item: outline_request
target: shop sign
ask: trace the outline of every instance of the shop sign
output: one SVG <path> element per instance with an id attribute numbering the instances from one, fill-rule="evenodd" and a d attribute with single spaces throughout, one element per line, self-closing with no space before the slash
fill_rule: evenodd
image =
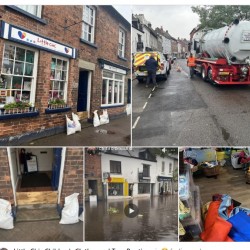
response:
<path id="1" fill-rule="evenodd" d="M 76 58 L 76 50 L 73 48 L 63 44 L 57 42 L 46 38 L 36 34 L 9 24 L 5 23 L 5 26 L 9 28 L 8 36 L 7 39 L 22 43 L 23 44 L 41 49 L 56 53 L 56 54 L 60 54 L 60 55 L 72 58 Z"/>
<path id="2" fill-rule="evenodd" d="M 126 71 L 124 70 L 110 65 L 104 64 L 104 69 L 109 70 L 114 72 L 119 73 L 126 75 Z"/>
<path id="3" fill-rule="evenodd" d="M 124 183 L 125 181 L 125 179 L 123 178 L 116 177 L 112 177 L 110 181 L 108 182 L 117 183 Z"/>
<path id="4" fill-rule="evenodd" d="M 171 177 L 159 176 L 158 175 L 157 180 L 158 182 L 166 180 L 172 180 L 172 178 Z"/>

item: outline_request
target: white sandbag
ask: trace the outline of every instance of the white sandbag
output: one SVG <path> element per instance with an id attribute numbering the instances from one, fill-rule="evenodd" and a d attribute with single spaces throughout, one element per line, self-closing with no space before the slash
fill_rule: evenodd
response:
<path id="1" fill-rule="evenodd" d="M 94 113 L 93 123 L 94 127 L 100 126 L 101 125 L 100 122 L 99 117 L 97 113 L 99 111 L 96 110 L 92 113 Z"/>
<path id="2" fill-rule="evenodd" d="M 14 227 L 12 214 L 11 209 L 11 203 L 9 201 L 2 199 L 0 199 L 0 228 L 3 229 L 13 229 Z"/>
<path id="3" fill-rule="evenodd" d="M 75 133 L 76 131 L 76 126 L 74 122 L 75 121 L 70 120 L 67 116 L 66 114 L 66 121 L 67 131 L 67 135 L 70 135 Z"/>
<path id="4" fill-rule="evenodd" d="M 109 123 L 109 118 L 108 113 L 106 108 L 105 110 L 104 108 L 103 113 L 104 114 L 100 115 L 100 124 L 103 125 L 101 124 L 105 124 Z"/>
<path id="5" fill-rule="evenodd" d="M 81 131 L 81 123 L 79 121 L 80 119 L 78 115 L 73 113 L 72 114 L 72 118 L 75 124 L 75 131 L 78 132 L 76 131 Z"/>
<path id="6" fill-rule="evenodd" d="M 83 222 L 84 220 L 84 213 L 83 211 L 79 217 L 79 220 Z"/>
<path id="7" fill-rule="evenodd" d="M 61 219 L 59 223 L 62 224 L 73 224 L 79 222 L 79 208 L 78 197 L 79 193 L 73 193 L 72 195 L 65 197 L 65 202 L 64 207 L 62 210 Z"/>
<path id="8" fill-rule="evenodd" d="M 127 104 L 126 107 L 126 111 L 127 115 L 130 115 L 131 113 L 131 104 Z"/>

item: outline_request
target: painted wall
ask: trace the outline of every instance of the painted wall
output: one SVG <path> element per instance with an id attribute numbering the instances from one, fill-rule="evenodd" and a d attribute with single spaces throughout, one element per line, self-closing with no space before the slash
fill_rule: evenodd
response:
<path id="1" fill-rule="evenodd" d="M 53 148 L 25 148 L 26 152 L 27 153 L 31 153 L 37 156 L 38 166 L 38 170 L 41 171 L 52 171 L 53 155 Z"/>

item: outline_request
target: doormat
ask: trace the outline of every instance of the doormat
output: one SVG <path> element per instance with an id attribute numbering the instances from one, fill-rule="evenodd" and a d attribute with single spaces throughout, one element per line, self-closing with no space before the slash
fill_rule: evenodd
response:
<path id="1" fill-rule="evenodd" d="M 49 177 L 46 173 L 28 173 L 30 174 L 22 175 L 21 186 L 21 188 L 38 187 L 46 187 L 51 186 L 51 179 Z"/>

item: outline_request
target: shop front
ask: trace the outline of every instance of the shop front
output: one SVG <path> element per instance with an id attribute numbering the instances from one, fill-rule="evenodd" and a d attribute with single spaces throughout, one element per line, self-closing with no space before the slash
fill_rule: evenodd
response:
<path id="1" fill-rule="evenodd" d="M 0 117 L 1 123 L 0 142 L 3 146 L 12 142 L 16 145 L 18 141 L 37 138 L 55 133 L 62 132 L 65 128 L 65 114 L 70 111 L 73 104 L 71 76 L 73 62 L 76 57 L 76 49 L 64 44 L 11 24 L 1 21 L 1 34 L 0 43 L 2 50 L 0 53 L 1 66 L 0 87 Z"/>
<path id="2" fill-rule="evenodd" d="M 130 194 L 129 193 L 128 183 L 125 178 L 115 177 L 110 177 L 107 183 L 106 184 L 107 189 L 106 191 L 107 199 L 111 199 L 122 198 L 126 197 Z"/>

